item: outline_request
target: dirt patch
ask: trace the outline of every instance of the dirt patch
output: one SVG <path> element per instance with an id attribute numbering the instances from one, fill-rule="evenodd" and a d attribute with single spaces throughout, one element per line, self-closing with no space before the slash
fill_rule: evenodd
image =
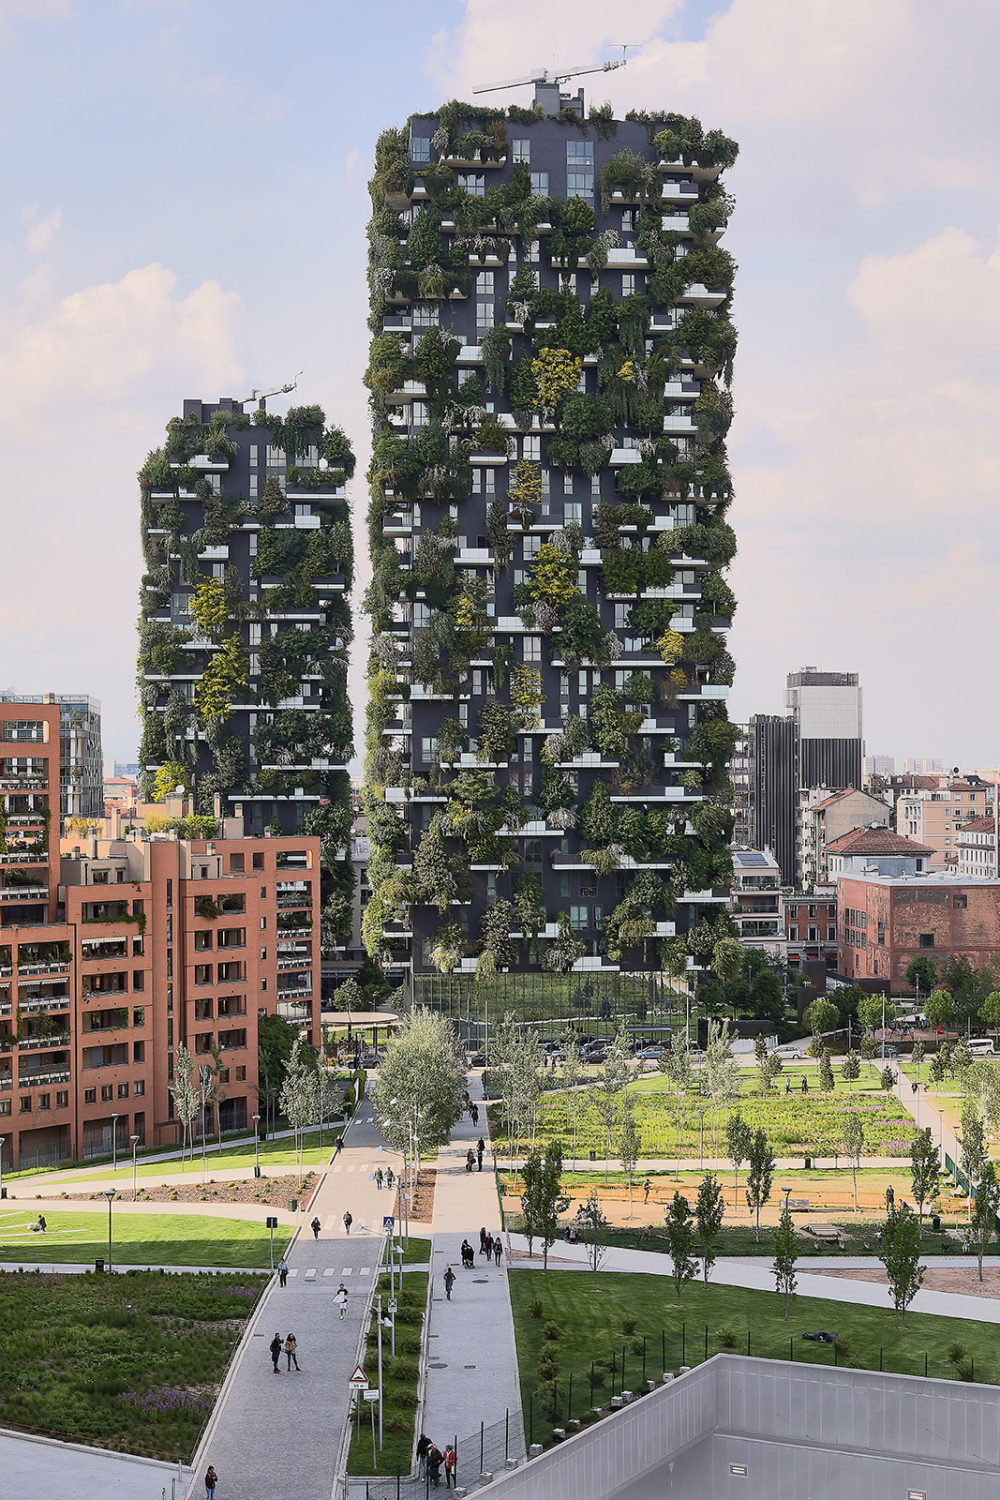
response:
<path id="1" fill-rule="evenodd" d="M 419 1168 L 413 1199 L 410 1205 L 410 1220 L 422 1223 L 432 1223 L 436 1181 L 436 1167 Z"/>
<path id="2" fill-rule="evenodd" d="M 982 1282 L 978 1281 L 976 1265 L 972 1262 L 969 1266 L 953 1267 L 930 1267 L 926 1269 L 923 1284 L 923 1290 L 955 1293 L 986 1298 L 1000 1298 L 1000 1267 L 984 1267 Z M 810 1269 L 810 1274 L 823 1275 L 887 1285 L 887 1276 L 883 1268 L 872 1268 L 859 1269 L 837 1268 Z"/>
<path id="3" fill-rule="evenodd" d="M 302 1175 L 241 1179 L 233 1181 L 180 1184 L 172 1186 L 157 1186 L 139 1189 L 136 1201 L 151 1203 L 197 1202 L 258 1205 L 285 1209 L 292 1198 L 308 1200 L 318 1180 L 318 1173 L 309 1172 Z M 87 1201 L 102 1198 L 102 1193 L 60 1194 L 68 1201 L 80 1200 Z M 122 1195 L 126 1201 L 132 1201 L 128 1192 Z"/>

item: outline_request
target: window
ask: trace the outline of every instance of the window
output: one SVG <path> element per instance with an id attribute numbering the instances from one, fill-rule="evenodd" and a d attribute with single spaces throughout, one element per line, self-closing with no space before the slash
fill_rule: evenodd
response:
<path id="1" fill-rule="evenodd" d="M 934 933 L 921 933 L 919 936 L 919 947 L 923 949 L 930 949 L 934 947 Z"/>
<path id="2" fill-rule="evenodd" d="M 113 1087 L 111 1084 L 101 1085 L 101 1101 L 111 1103 L 113 1099 Z"/>
<path id="3" fill-rule="evenodd" d="M 418 303 L 413 306 L 412 314 L 413 326 L 418 329 L 439 325 L 439 309 L 437 304 Z"/>
<path id="4" fill-rule="evenodd" d="M 32 1104 L 30 1096 L 20 1096 L 20 1113 L 26 1113 L 31 1112 Z"/>
<path id="5" fill-rule="evenodd" d="M 485 196 L 485 175 L 481 173 L 459 173 L 457 177 L 457 185 L 473 196 Z"/>
<path id="6" fill-rule="evenodd" d="M 50 1110 L 50 1095 L 47 1093 L 43 1093 L 38 1096 L 37 1104 L 39 1110 Z"/>
<path id="7" fill-rule="evenodd" d="M 587 928 L 589 924 L 589 914 L 588 907 L 584 905 L 571 905 L 570 910 L 570 915 L 571 925 L 574 931 L 579 931 Z"/>
<path id="8" fill-rule="evenodd" d="M 437 760 L 438 750 L 438 742 L 437 737 L 423 737 L 421 741 L 421 757 L 424 763 L 432 764 Z"/>
<path id="9" fill-rule="evenodd" d="M 526 460 L 540 461 L 540 437 L 536 436 L 525 436 L 522 441 L 522 457 Z"/>
<path id="10" fill-rule="evenodd" d="M 525 662 L 540 662 L 542 658 L 541 645 L 541 638 L 537 636 L 524 636 L 524 654 L 523 658 Z"/>
<path id="11" fill-rule="evenodd" d="M 599 474 L 591 475 L 590 488 L 591 498 L 600 498 L 601 492 L 601 478 Z"/>
<path id="12" fill-rule="evenodd" d="M 125 1099 L 129 1097 L 129 1086 L 128 1082 L 120 1082 L 117 1086 L 117 1095 L 119 1099 Z"/>
<path id="13" fill-rule="evenodd" d="M 142 992 L 144 989 L 144 971 L 137 970 L 133 972 L 133 982 L 132 987 L 134 992 Z"/>
<path id="14" fill-rule="evenodd" d="M 426 163 L 430 161 L 430 138 L 413 136 L 410 143 L 410 152 L 411 160 L 415 163 Z"/>
<path id="15" fill-rule="evenodd" d="M 623 273 L 622 278 L 622 297 L 633 296 L 636 292 L 636 276 L 632 273 Z"/>
<path id="16" fill-rule="evenodd" d="M 956 893 L 953 896 L 953 909 L 967 909 L 967 895 Z"/>
<path id="17" fill-rule="evenodd" d="M 144 1096 L 145 1090 L 144 1080 L 139 1079 L 133 1085 L 133 1097 L 139 1097 Z"/>
<path id="18" fill-rule="evenodd" d="M 798 939 L 798 928 L 793 926 L 788 928 L 788 940 L 795 943 Z"/>
<path id="19" fill-rule="evenodd" d="M 634 232 L 635 227 L 635 211 L 631 209 L 624 209 L 622 215 L 622 231 L 626 233 Z"/>
<path id="20" fill-rule="evenodd" d="M 589 141 L 569 141 L 567 145 L 567 182 L 566 195 L 570 198 L 583 198 L 588 199 L 593 196 L 594 178 L 594 154 L 593 143 Z"/>
<path id="21" fill-rule="evenodd" d="M 96 1104 L 96 1087 L 90 1087 L 85 1089 L 84 1094 L 84 1101 L 85 1105 L 92 1105 Z"/>
<path id="22" fill-rule="evenodd" d="M 491 270 L 477 272 L 476 281 L 476 295 L 482 297 L 493 297 L 495 290 L 495 273 Z"/>
<path id="23" fill-rule="evenodd" d="M 531 144 L 530 139 L 523 138 L 512 140 L 512 159 L 515 164 L 520 163 L 529 164 L 531 157 Z"/>
<path id="24" fill-rule="evenodd" d="M 531 172 L 531 190 L 533 195 L 547 197 L 549 193 L 549 175 L 547 171 Z"/>
<path id="25" fill-rule="evenodd" d="M 235 1076 L 236 1082 L 246 1082 L 246 1065 L 238 1065 L 235 1069 Z"/>
<path id="26" fill-rule="evenodd" d="M 229 867 L 230 873 L 244 873 L 244 854 L 231 854 L 229 858 Z"/>
<path id="27" fill-rule="evenodd" d="M 484 331 L 494 326 L 495 314 L 493 302 L 478 302 L 476 306 L 476 322 L 478 331 Z"/>

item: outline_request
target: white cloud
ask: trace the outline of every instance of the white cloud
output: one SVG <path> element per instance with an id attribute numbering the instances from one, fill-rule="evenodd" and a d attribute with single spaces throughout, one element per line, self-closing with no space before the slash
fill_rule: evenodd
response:
<path id="1" fill-rule="evenodd" d="M 69 0 L 0 0 L 0 45 L 7 44 L 14 40 L 18 33 L 16 28 L 12 23 L 19 20 L 39 21 L 44 20 L 61 20 L 67 18 L 71 11 Z"/>
<path id="2" fill-rule="evenodd" d="M 62 226 L 62 210 L 58 206 L 43 218 L 32 224 L 26 235 L 25 244 L 29 253 L 43 255 L 50 249 L 55 238 Z"/>
<path id="3" fill-rule="evenodd" d="M 951 225 L 907 253 L 890 256 L 874 255 L 865 258 L 847 291 L 848 300 L 888 352 L 954 371 L 957 354 L 960 358 L 959 370 L 966 372 L 983 360 L 995 369 L 997 345 L 1000 340 L 1000 248 L 985 256 L 978 241 L 966 231 Z"/>

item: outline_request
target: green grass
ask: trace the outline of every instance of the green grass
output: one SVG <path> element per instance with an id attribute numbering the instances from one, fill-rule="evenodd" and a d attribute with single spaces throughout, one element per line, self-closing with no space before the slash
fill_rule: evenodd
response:
<path id="1" fill-rule="evenodd" d="M 0 1272 L 0 1325 L 4 1330 L 4 1359 L 0 1364 L 0 1406 L 5 1426 L 53 1437 L 173 1461 L 190 1461 L 232 1353 L 265 1282 L 258 1276 L 170 1275 L 137 1272 L 114 1277 Z"/>
<path id="2" fill-rule="evenodd" d="M 877 1079 L 863 1078 L 850 1090 L 837 1073 L 835 1091 L 823 1095 L 815 1088 L 817 1071 L 791 1067 L 784 1072 L 793 1082 L 793 1092 L 785 1095 L 781 1079 L 774 1093 L 762 1098 L 755 1070 L 747 1070 L 738 1107 L 750 1129 L 764 1128 L 776 1156 L 831 1156 L 843 1147 L 844 1126 L 848 1110 L 856 1109 L 863 1119 L 866 1154 L 906 1157 L 917 1127 L 898 1099 L 878 1088 Z M 627 1086 L 641 1138 L 641 1158 L 664 1159 L 678 1155 L 673 1093 L 668 1079 L 659 1073 L 636 1078 Z M 539 1108 L 537 1130 L 542 1146 L 551 1136 L 559 1139 L 566 1157 L 574 1155 L 573 1100 L 578 1100 L 575 1137 L 577 1158 L 593 1149 L 600 1159 L 605 1156 L 606 1138 L 593 1089 L 569 1095 L 569 1119 L 567 1123 L 567 1098 L 544 1099 Z M 702 1132 L 701 1118 L 704 1114 L 704 1155 L 725 1155 L 725 1110 L 713 1140 L 713 1118 L 702 1096 L 690 1090 L 682 1099 L 681 1156 L 697 1158 L 701 1155 Z M 493 1105 L 489 1116 L 498 1150 L 503 1152 L 505 1135 L 502 1106 Z M 804 1072 L 809 1079 L 809 1093 L 795 1091 Z M 521 1151 L 527 1150 L 530 1142 L 521 1140 Z M 612 1152 L 617 1135 L 612 1131 Z"/>
<path id="3" fill-rule="evenodd" d="M 621 1361 L 625 1350 L 624 1389 L 637 1388 L 643 1379 L 642 1338 L 646 1337 L 646 1377 L 658 1378 L 664 1369 L 676 1372 L 682 1363 L 692 1366 L 720 1351 L 720 1330 L 731 1333 L 734 1352 L 746 1354 L 748 1334 L 752 1356 L 834 1365 L 838 1362 L 879 1370 L 895 1372 L 924 1375 L 938 1378 L 956 1378 L 956 1368 L 947 1358 L 949 1346 L 959 1342 L 973 1355 L 975 1380 L 1000 1384 L 1000 1356 L 993 1324 L 910 1312 L 904 1330 L 891 1310 L 795 1296 L 787 1323 L 783 1318 L 784 1299 L 771 1292 L 697 1283 L 686 1285 L 681 1309 L 676 1308 L 673 1280 L 646 1274 L 600 1273 L 596 1294 L 588 1272 L 516 1270 L 510 1276 L 526 1435 L 534 1417 L 534 1441 L 548 1441 L 552 1425 L 552 1383 L 539 1390 L 538 1363 L 543 1346 L 551 1342 L 557 1359 L 557 1415 L 564 1426 L 568 1408 L 570 1374 L 573 1378 L 573 1415 L 582 1418 L 590 1408 L 590 1373 L 593 1360 L 602 1383 L 595 1388 L 593 1405 L 606 1405 L 615 1390 L 621 1389 Z M 801 1334 L 822 1329 L 837 1334 L 841 1348 L 804 1343 Z M 637 1320 L 635 1334 L 625 1335 L 621 1319 L 630 1315 Z M 562 1336 L 548 1341 L 543 1333 L 547 1323 L 557 1324 Z M 531 1316 L 534 1299 L 541 1301 L 541 1317 Z"/>
<path id="4" fill-rule="evenodd" d="M 113 1211 L 112 1232 L 113 1264 L 118 1265 L 249 1267 L 270 1267 L 270 1233 L 261 1222 L 200 1215 L 134 1213 Z M 108 1254 L 108 1222 L 106 1213 L 61 1211 L 46 1213 L 47 1233 L 31 1233 L 27 1226 L 38 1218 L 36 1210 L 27 1208 L 0 1212 L 0 1261 L 28 1263 L 85 1263 Z M 292 1237 L 289 1226 L 281 1226 L 274 1235 L 274 1252 L 276 1261 Z"/>
<path id="5" fill-rule="evenodd" d="M 404 1267 L 408 1265 L 426 1264 L 430 1262 L 431 1242 L 428 1238 L 421 1238 L 411 1235 L 408 1247 L 404 1245 L 403 1258 Z"/>
<path id="6" fill-rule="evenodd" d="M 388 1330 L 383 1331 L 383 1447 L 373 1469 L 372 1458 L 371 1419 L 367 1402 L 362 1402 L 360 1430 L 356 1421 L 352 1423 L 347 1469 L 352 1475 L 409 1473 L 412 1459 L 423 1319 L 427 1295 L 428 1272 L 415 1272 L 405 1276 L 396 1317 L 396 1358 L 389 1354 Z M 373 1306 L 372 1324 L 369 1329 L 367 1347 L 362 1363 L 373 1385 L 377 1376 Z M 375 1288 L 387 1298 L 390 1288 L 389 1276 L 383 1272 Z M 377 1435 L 378 1415 L 376 1410 L 375 1421 Z"/>
<path id="7" fill-rule="evenodd" d="M 254 1166 L 254 1147 L 252 1143 L 238 1147 L 225 1147 L 221 1154 L 208 1147 L 205 1157 L 206 1180 L 236 1169 Z M 136 1176 L 141 1179 L 180 1175 L 188 1176 L 193 1180 L 200 1181 L 202 1170 L 202 1157 L 198 1147 L 193 1161 L 176 1159 L 157 1162 L 137 1162 Z M 265 1169 L 280 1166 L 298 1167 L 298 1157 L 290 1138 L 262 1141 L 259 1148 L 260 1165 Z M 318 1131 L 310 1133 L 317 1143 L 306 1146 L 302 1154 L 302 1164 L 314 1166 L 327 1162 L 332 1154 L 336 1133 L 328 1124 L 324 1132 L 322 1150 L 318 1144 Z M 88 1176 L 112 1181 L 133 1179 L 130 1158 L 128 1165 L 97 1173 L 77 1169 L 72 1172 L 72 1179 L 85 1184 Z M 56 1175 L 61 1178 L 70 1175 L 70 1169 L 60 1169 Z"/>

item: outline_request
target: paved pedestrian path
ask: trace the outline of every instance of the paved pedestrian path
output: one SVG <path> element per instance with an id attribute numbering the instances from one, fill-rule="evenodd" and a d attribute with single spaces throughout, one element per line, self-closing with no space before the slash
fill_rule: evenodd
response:
<path id="1" fill-rule="evenodd" d="M 804 1271 L 800 1260 L 797 1270 L 797 1295 L 875 1307 L 892 1308 L 891 1296 L 886 1286 L 867 1281 L 814 1275 Z M 951 1293 L 923 1290 L 917 1293 L 911 1304 L 912 1311 L 1000 1324 L 1000 1300 Z M 764 1257 L 751 1260 L 719 1259 L 712 1273 L 712 1282 L 749 1289 L 775 1291 L 774 1274 Z M 672 1274 L 671 1258 L 666 1254 L 609 1247 L 599 1272 L 638 1272 L 667 1276 Z M 586 1246 L 560 1243 L 549 1252 L 550 1269 L 589 1271 Z M 541 1270 L 541 1256 L 517 1261 L 517 1269 Z M 520 1235 L 510 1235 L 511 1248 L 527 1255 L 527 1239 Z M 831 1263 L 840 1268 L 846 1263 L 841 1259 Z M 868 1260 L 865 1265 L 879 1265 L 878 1260 Z M 928 1263 L 935 1265 L 939 1263 L 936 1257 Z"/>
<path id="2" fill-rule="evenodd" d="M 459 1440 L 459 1483 L 467 1487 L 479 1476 L 479 1425 L 504 1423 L 505 1412 L 510 1411 L 509 1448 L 511 1458 L 522 1458 L 525 1454 L 516 1350 L 505 1255 L 499 1268 L 479 1253 L 480 1227 L 497 1236 L 502 1230 L 485 1109 L 480 1108 L 477 1126 L 467 1114 L 452 1131 L 451 1143 L 439 1151 L 432 1232 L 433 1287 L 428 1335 L 428 1357 L 423 1429 L 441 1449 L 456 1436 Z M 486 1145 L 482 1171 L 466 1172 L 466 1153 L 481 1135 Z M 462 1269 L 460 1247 L 466 1237 L 477 1252 L 473 1270 Z M 449 1264 L 457 1276 L 451 1301 L 447 1301 L 442 1277 Z M 470 1075 L 470 1094 L 475 1102 L 482 1099 L 481 1073 Z"/>
<path id="3" fill-rule="evenodd" d="M 331 1500 L 341 1438 L 348 1413 L 348 1380 L 356 1362 L 363 1320 L 383 1247 L 382 1215 L 389 1195 L 379 1192 L 371 1175 L 378 1164 L 398 1167 L 397 1159 L 384 1151 L 368 1103 L 364 1101 L 348 1130 L 342 1154 L 326 1172 L 308 1215 L 322 1221 L 318 1240 L 303 1226 L 288 1257 L 291 1275 L 283 1290 L 273 1278 L 263 1297 L 194 1461 L 196 1479 L 187 1494 L 200 1500 L 200 1477 L 210 1462 L 220 1474 L 220 1493 L 244 1500 L 274 1500 L 277 1495 L 294 1495 L 296 1500 Z M 279 1376 L 273 1374 L 267 1346 L 275 1332 L 297 1336 L 300 1371 L 287 1372 L 284 1355 Z M 341 1322 L 334 1295 L 342 1279 L 349 1292 L 348 1316 Z M 341 1215 L 349 1208 L 354 1220 L 350 1234 L 346 1234 Z"/>

